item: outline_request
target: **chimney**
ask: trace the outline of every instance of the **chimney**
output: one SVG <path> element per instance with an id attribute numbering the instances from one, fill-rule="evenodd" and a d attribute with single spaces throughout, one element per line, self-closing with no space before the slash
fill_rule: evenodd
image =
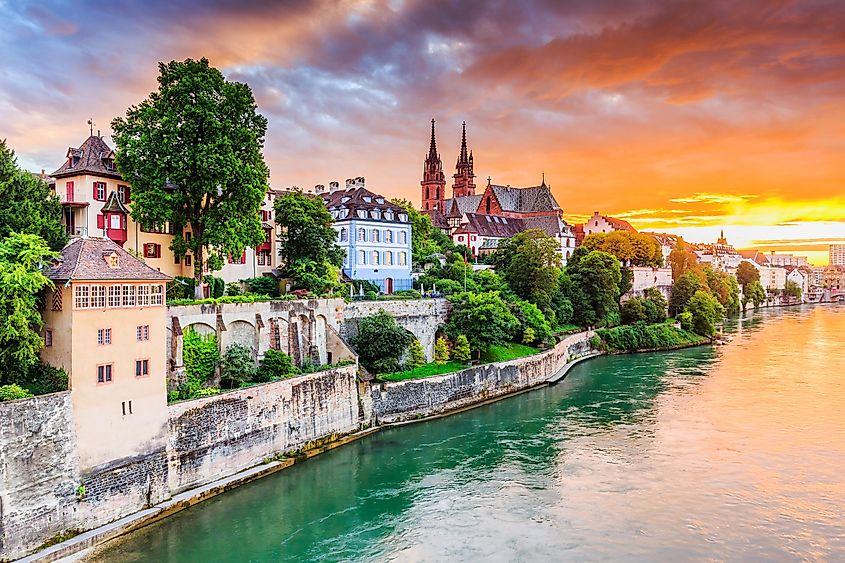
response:
<path id="1" fill-rule="evenodd" d="M 318 184 L 314 186 L 315 195 L 316 194 L 321 194 L 325 192 L 325 185 L 321 184 Z"/>
<path id="2" fill-rule="evenodd" d="M 347 190 L 351 189 L 355 187 L 355 180 L 351 178 L 347 178 L 345 182 L 346 188 Z"/>
<path id="3" fill-rule="evenodd" d="M 329 183 L 329 192 L 332 193 L 339 190 L 339 182 L 335 181 L 333 181 Z"/>
<path id="4" fill-rule="evenodd" d="M 355 187 L 358 188 L 364 188 L 365 186 L 365 178 L 363 177 L 356 177 L 354 181 L 355 183 Z"/>

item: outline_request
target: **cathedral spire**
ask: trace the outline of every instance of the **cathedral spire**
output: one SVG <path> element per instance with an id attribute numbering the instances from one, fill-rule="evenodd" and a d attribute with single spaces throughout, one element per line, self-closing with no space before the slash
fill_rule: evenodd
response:
<path id="1" fill-rule="evenodd" d="M 453 193 L 453 197 L 459 197 L 475 195 L 474 168 L 472 153 L 468 151 L 466 137 L 466 122 L 464 121 L 462 125 L 462 133 L 461 148 L 458 160 L 456 164 L 456 173 L 454 174 Z"/>
<path id="2" fill-rule="evenodd" d="M 421 182 L 422 194 L 422 211 L 435 210 L 442 210 L 445 200 L 446 182 L 441 160 L 436 148 L 435 129 L 435 119 L 431 118 L 431 135 L 429 152 L 425 160 L 423 174 L 423 178 Z"/>
<path id="3" fill-rule="evenodd" d="M 459 159 L 459 164 L 463 164 L 468 162 L 468 155 L 466 137 L 466 122 L 464 121 L 462 125 L 462 141 Z"/>
<path id="4" fill-rule="evenodd" d="M 434 160 L 438 159 L 438 156 L 436 148 L 435 131 L 435 120 L 433 117 L 431 120 L 431 132 L 430 147 L 428 157 L 429 160 Z"/>

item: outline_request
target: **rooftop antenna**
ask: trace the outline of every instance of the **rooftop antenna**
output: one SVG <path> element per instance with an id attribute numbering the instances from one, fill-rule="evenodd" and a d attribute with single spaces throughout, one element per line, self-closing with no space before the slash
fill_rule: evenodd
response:
<path id="1" fill-rule="evenodd" d="M 89 126 L 90 132 L 90 136 L 93 136 L 93 129 L 94 125 L 93 118 L 88 118 L 90 119 L 86 122 Z"/>

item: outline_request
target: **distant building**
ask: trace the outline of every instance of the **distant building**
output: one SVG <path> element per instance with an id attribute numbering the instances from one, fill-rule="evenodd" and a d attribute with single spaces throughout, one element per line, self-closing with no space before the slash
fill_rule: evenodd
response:
<path id="1" fill-rule="evenodd" d="M 596 210 L 592 217 L 583 224 L 584 237 L 598 233 L 609 233 L 615 231 L 626 231 L 636 233 L 636 229 L 626 221 L 608 216 L 603 216 Z"/>
<path id="2" fill-rule="evenodd" d="M 633 266 L 629 268 L 633 275 L 631 290 L 623 296 L 622 301 L 626 301 L 632 297 L 643 297 L 646 289 L 653 288 L 658 289 L 664 296 L 668 300 L 671 296 L 671 290 L 673 281 L 672 276 L 672 269 L 667 267 L 661 268 Z"/>
<path id="3" fill-rule="evenodd" d="M 716 271 L 721 271 L 734 274 L 744 256 L 735 250 L 734 246 L 729 244 L 724 234 L 723 230 L 716 242 L 712 244 L 698 244 L 692 245 L 694 251 L 701 263 L 710 265 Z"/>
<path id="4" fill-rule="evenodd" d="M 177 258 L 169 248 L 176 228 L 168 223 L 157 225 L 143 225 L 135 222 L 130 215 L 132 200 L 131 185 L 122 178 L 115 165 L 115 153 L 99 135 L 90 135 L 79 148 L 69 147 L 64 163 L 52 174 L 53 180 L 49 182 L 62 205 L 62 221 L 70 237 L 101 236 L 112 240 L 122 247 L 130 249 L 150 266 L 170 276 L 194 276 L 194 266 L 192 252 Z M 255 248 L 248 248 L 239 256 L 228 256 L 222 270 L 212 273 L 229 282 L 270 273 L 276 264 L 278 252 L 273 219 L 273 203 L 276 192 L 269 190 L 264 199 L 260 212 L 266 240 Z M 190 237 L 190 227 L 181 232 L 186 237 Z"/>
<path id="5" fill-rule="evenodd" d="M 666 233 L 644 232 L 642 233 L 650 236 L 656 240 L 660 246 L 664 265 L 668 265 L 671 252 L 676 248 L 681 238 L 680 236 Z"/>
<path id="6" fill-rule="evenodd" d="M 337 244 L 345 251 L 343 274 L 354 280 L 368 280 L 378 285 L 383 292 L 392 293 L 397 290 L 412 289 L 411 267 L 412 255 L 411 239 L 412 235 L 412 226 L 406 211 L 385 198 L 366 189 L 364 177 L 346 180 L 346 188 L 341 190 L 336 182 L 330 183 L 330 191 L 319 194 L 334 219 L 334 227 L 338 234 Z"/>
<path id="7" fill-rule="evenodd" d="M 166 283 L 170 278 L 131 255 L 116 242 L 105 238 L 75 238 L 62 250 L 57 264 L 44 272 L 54 282 L 55 288 L 48 292 L 45 299 L 42 359 L 53 366 L 64 368 L 69 375 L 80 461 L 83 468 L 91 468 L 111 460 L 150 453 L 146 448 L 166 430 L 168 415 L 166 400 Z"/>
<path id="8" fill-rule="evenodd" d="M 808 265 L 808 258 L 805 256 L 794 256 L 793 254 L 779 253 L 772 251 L 767 257 L 769 264 L 773 266 L 779 266 L 783 267 L 788 266 L 793 266 L 795 267 Z"/>
<path id="9" fill-rule="evenodd" d="M 829 266 L 845 266 L 845 244 L 831 244 L 829 247 Z"/>
<path id="10" fill-rule="evenodd" d="M 550 188 L 543 179 L 540 186 L 518 187 L 495 185 L 489 177 L 483 193 L 476 194 L 473 153 L 467 148 L 466 123 L 462 127 L 461 148 L 453 178 L 452 197 L 446 198 L 445 176 L 440 156 L 437 150 L 433 119 L 429 151 L 424 163 L 423 178 L 421 182 L 422 194 L 422 212 L 429 216 L 434 226 L 450 236 L 455 243 L 467 247 L 473 255 L 485 254 L 494 251 L 499 241 L 527 229 L 538 228 L 559 242 L 561 257 L 565 264 L 575 247 L 575 236 L 571 227 L 562 219 L 562 210 L 555 199 Z"/>

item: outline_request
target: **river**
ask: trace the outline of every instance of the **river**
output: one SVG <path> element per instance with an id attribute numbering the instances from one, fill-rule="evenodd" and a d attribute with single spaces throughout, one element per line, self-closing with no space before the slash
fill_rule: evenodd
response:
<path id="1" fill-rule="evenodd" d="M 374 561 L 795 560 L 831 560 L 845 557 L 845 306 L 788 308 L 751 314 L 730 324 L 734 340 L 726 346 L 592 359 L 576 366 L 562 383 L 442 419 L 385 430 L 209 500 L 115 542 L 97 555 L 97 561 Z"/>

